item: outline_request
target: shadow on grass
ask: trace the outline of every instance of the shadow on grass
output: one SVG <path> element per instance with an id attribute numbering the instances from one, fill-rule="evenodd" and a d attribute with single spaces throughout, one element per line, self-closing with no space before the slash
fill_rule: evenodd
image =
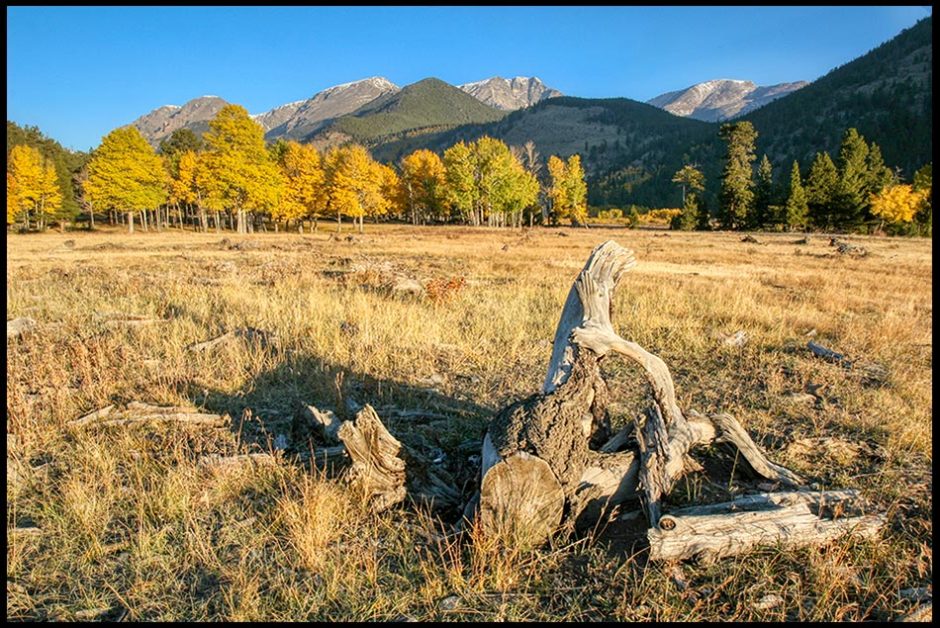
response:
<path id="1" fill-rule="evenodd" d="M 309 404 L 321 410 L 332 410 L 340 420 L 352 420 L 363 405 L 371 405 L 393 437 L 429 461 L 437 461 L 455 480 L 455 488 L 468 502 L 478 483 L 479 456 L 486 427 L 496 410 L 444 392 L 432 385 L 424 386 L 375 377 L 310 355 L 299 355 L 288 352 L 285 359 L 272 369 L 263 372 L 234 393 L 207 389 L 193 381 L 179 384 L 180 393 L 207 411 L 232 416 L 232 429 L 241 448 L 246 451 L 270 451 L 280 448 L 287 456 L 309 454 L 314 449 L 335 444 L 323 441 L 301 418 L 303 409 Z"/>

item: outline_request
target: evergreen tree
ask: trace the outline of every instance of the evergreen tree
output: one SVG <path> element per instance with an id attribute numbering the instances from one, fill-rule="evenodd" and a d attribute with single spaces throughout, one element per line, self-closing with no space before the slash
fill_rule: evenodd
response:
<path id="1" fill-rule="evenodd" d="M 843 136 L 838 162 L 838 182 L 833 199 L 833 209 L 835 226 L 845 228 L 857 227 L 865 221 L 869 203 L 869 196 L 870 181 L 868 164 L 869 148 L 864 139 L 855 128 L 849 128 Z"/>
<path id="2" fill-rule="evenodd" d="M 187 128 L 182 128 L 176 130 L 159 144 L 158 153 L 165 157 L 170 165 L 170 172 L 174 177 L 176 173 L 175 170 L 181 155 L 189 151 L 197 153 L 204 149 L 204 143 L 202 137 L 196 134 L 191 130 Z"/>
<path id="3" fill-rule="evenodd" d="M 779 220 L 779 216 L 774 216 L 771 208 L 774 202 L 774 187 L 772 165 L 765 153 L 758 166 L 754 191 L 754 202 L 752 218 L 749 222 L 751 228 L 760 229 L 769 227 Z"/>
<path id="4" fill-rule="evenodd" d="M 835 223 L 834 210 L 834 198 L 838 184 L 838 172 L 835 165 L 826 151 L 816 154 L 808 176 L 806 190 L 810 221 L 815 227 L 827 230 L 831 230 Z"/>
<path id="5" fill-rule="evenodd" d="M 928 163 L 917 171 L 914 176 L 913 187 L 922 197 L 922 204 L 915 217 L 915 220 L 919 227 L 921 234 L 930 236 L 932 232 L 932 163 Z"/>
<path id="6" fill-rule="evenodd" d="M 720 128 L 719 137 L 727 142 L 727 151 L 722 176 L 720 195 L 721 209 L 720 217 L 723 228 L 734 229 L 742 228 L 747 225 L 749 214 L 752 210 L 754 197 L 752 174 L 752 165 L 755 158 L 755 144 L 757 133 L 752 124 L 746 120 L 741 122 L 723 124 Z"/>
<path id="7" fill-rule="evenodd" d="M 792 166 L 789 193 L 785 208 L 785 223 L 788 230 L 799 229 L 805 228 L 807 222 L 809 210 L 806 193 L 802 185 L 800 171 L 798 162 L 794 161 Z"/>
<path id="8" fill-rule="evenodd" d="M 673 175 L 672 181 L 682 185 L 683 211 L 673 220 L 672 229 L 691 230 L 695 228 L 699 218 L 699 193 L 704 190 L 704 175 L 695 167 L 687 164 Z"/>
<path id="9" fill-rule="evenodd" d="M 879 146 L 874 142 L 870 144 L 868 156 L 866 161 L 868 182 L 867 191 L 869 196 L 880 193 L 885 188 L 898 182 L 893 171 L 885 165 Z"/>

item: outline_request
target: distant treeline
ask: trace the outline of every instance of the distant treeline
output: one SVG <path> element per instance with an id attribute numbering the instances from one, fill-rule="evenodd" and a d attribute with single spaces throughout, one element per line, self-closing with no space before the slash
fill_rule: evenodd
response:
<path id="1" fill-rule="evenodd" d="M 176 131 L 155 151 L 134 126 L 111 131 L 89 154 L 67 151 L 32 127 L 23 129 L 8 121 L 7 223 L 28 230 L 84 219 L 92 229 L 96 217 L 143 228 L 230 229 L 239 232 L 303 228 L 304 222 L 330 217 L 351 219 L 362 231 L 364 218 L 406 220 L 414 224 L 461 223 L 473 225 L 512 226 L 587 222 L 588 191 L 580 156 L 542 158 L 532 141 L 518 148 L 487 136 L 469 142 L 457 141 L 440 155 L 428 149 L 416 149 L 393 165 L 379 163 L 360 145 L 348 144 L 320 152 L 315 147 L 281 140 L 266 145 L 261 127 L 239 105 L 228 105 L 219 112 L 202 138 L 186 128 Z M 780 183 L 766 154 L 754 170 L 757 131 L 749 121 L 721 124 L 718 136 L 726 148 L 720 180 L 709 182 L 696 164 L 686 162 L 671 178 L 682 194 L 682 209 L 668 212 L 673 229 L 700 229 L 885 231 L 900 234 L 931 234 L 931 163 L 919 168 L 909 184 L 884 163 L 877 143 L 867 143 L 854 127 L 845 131 L 837 159 L 819 151 L 807 171 L 794 160 L 787 180 Z M 630 205 L 627 209 L 600 207 L 603 217 L 624 217 L 634 226 L 648 209 Z"/>
<path id="2" fill-rule="evenodd" d="M 176 130 L 155 152 L 135 127 L 123 127 L 110 132 L 87 157 L 74 156 L 73 193 L 79 202 L 67 207 L 48 167 L 51 159 L 32 142 L 23 142 L 8 151 L 7 187 L 7 223 L 42 230 L 49 222 L 73 220 L 84 209 L 91 227 L 96 213 L 114 222 L 123 218 L 132 232 L 136 221 L 143 228 L 194 225 L 203 230 L 228 228 L 243 233 L 259 229 L 302 228 L 303 222 L 328 217 L 357 221 L 361 231 L 365 217 L 406 219 L 413 223 L 458 222 L 475 225 L 504 226 L 564 221 L 583 222 L 586 217 L 586 185 L 579 155 L 563 160 L 553 155 L 544 163 L 531 143 L 516 148 L 489 137 L 453 145 L 440 156 L 429 150 L 417 150 L 401 159 L 396 167 L 376 162 L 362 145 L 351 144 L 332 148 L 321 154 L 315 147 L 281 140 L 266 146 L 261 128 L 240 105 L 228 105 L 219 112 L 202 138 L 187 129 Z"/>

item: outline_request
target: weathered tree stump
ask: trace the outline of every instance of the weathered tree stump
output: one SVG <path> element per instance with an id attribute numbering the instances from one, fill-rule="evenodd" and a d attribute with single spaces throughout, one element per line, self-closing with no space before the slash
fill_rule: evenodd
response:
<path id="1" fill-rule="evenodd" d="M 793 490 L 804 481 L 791 471 L 770 461 L 735 418 L 724 413 L 707 417 L 691 409 L 684 412 L 678 404 L 672 377 L 664 360 L 617 334 L 611 321 L 614 292 L 623 275 L 637 264 L 633 252 L 609 241 L 595 248 L 570 290 L 556 330 L 552 354 L 541 392 L 506 406 L 492 420 L 482 441 L 479 490 L 464 507 L 464 521 L 477 517 L 484 533 L 516 547 L 536 547 L 559 529 L 570 525 L 581 530 L 603 524 L 616 508 L 637 501 L 648 519 L 652 559 L 714 558 L 740 553 L 760 543 L 788 545 L 825 542 L 852 531 L 870 535 L 878 532 L 885 518 L 862 514 L 860 497 L 853 491 L 773 493 L 749 496 L 731 502 L 664 512 L 664 501 L 682 475 L 703 469 L 689 454 L 696 447 L 720 442 L 732 445 L 755 474 Z M 295 431 L 342 444 L 313 451 L 349 460 L 346 481 L 358 491 L 371 511 L 382 511 L 407 499 L 436 508 L 461 506 L 461 496 L 450 473 L 392 435 L 371 406 L 354 404 L 355 420 L 340 422 L 333 413 L 306 406 L 295 420 Z M 611 436 L 607 406 L 610 394 L 599 367 L 602 361 L 613 354 L 640 364 L 651 389 L 651 405 L 630 425 Z"/>
<path id="2" fill-rule="evenodd" d="M 616 334 L 611 321 L 613 293 L 624 274 L 637 264 L 632 252 L 610 240 L 595 248 L 570 291 L 557 326 L 552 354 L 542 392 L 508 406 L 494 417 L 485 435 L 481 457 L 481 487 L 478 507 L 467 509 L 479 514 L 484 531 L 514 544 L 537 545 L 568 521 L 582 529 L 599 523 L 615 506 L 640 498 L 654 534 L 662 532 L 662 502 L 682 475 L 701 468 L 689 455 L 691 448 L 720 441 L 735 446 L 755 473 L 782 485 L 796 488 L 803 482 L 796 474 L 769 461 L 738 422 L 727 413 L 706 417 L 692 410 L 684 414 L 678 405 L 670 370 L 659 357 Z M 629 441 L 629 429 L 610 439 L 606 406 L 609 395 L 598 364 L 612 353 L 629 359 L 642 366 L 652 391 L 652 403 L 635 427 L 636 447 L 616 451 Z M 782 519 L 773 535 L 734 534 L 734 524 L 716 513 L 711 532 L 730 538 L 713 554 L 729 553 L 766 540 L 796 542 L 796 536 L 819 540 L 830 539 L 850 528 L 847 521 L 791 527 Z M 687 551 L 664 550 L 660 541 L 654 557 L 686 557 Z M 878 520 L 864 519 L 864 529 L 870 533 L 878 528 Z M 809 506 L 802 502 L 804 512 L 784 514 L 805 519 Z M 822 494 L 818 499 L 839 501 L 839 495 Z M 669 524 L 681 520 L 669 515 Z"/>

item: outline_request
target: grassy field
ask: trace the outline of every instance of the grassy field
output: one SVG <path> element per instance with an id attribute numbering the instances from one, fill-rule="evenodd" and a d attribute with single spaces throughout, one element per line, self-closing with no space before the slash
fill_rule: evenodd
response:
<path id="1" fill-rule="evenodd" d="M 369 226 L 363 236 L 331 238 L 328 233 L 264 235 L 75 233 L 7 236 L 7 318 L 31 317 L 38 327 L 7 346 L 7 616 L 12 619 L 247 620 L 892 620 L 915 609 L 918 588 L 932 588 L 932 243 L 926 239 L 848 238 L 871 251 L 867 258 L 840 257 L 821 235 L 798 245 L 799 234 L 756 234 L 760 244 L 741 243 L 742 234 L 586 229 L 503 230 Z M 671 368 L 682 407 L 733 413 L 774 460 L 791 468 L 821 488 L 858 487 L 889 520 L 877 541 L 844 540 L 812 550 L 768 548 L 712 565 L 647 565 L 642 552 L 611 537 L 562 537 L 528 554 L 496 549 L 483 539 L 449 536 L 448 522 L 406 505 L 372 516 L 338 483 L 278 453 L 277 463 L 224 470 L 198 465 L 199 456 L 302 447 L 291 439 L 291 418 L 299 402 L 342 410 L 347 399 L 374 405 L 395 435 L 461 461 L 461 446 L 480 438 L 492 412 L 541 387 L 562 302 L 592 248 L 610 238 L 634 250 L 640 265 L 624 278 L 616 296 L 614 324 L 619 333 L 661 356 Z M 231 430 L 167 425 L 75 429 L 66 422 L 103 406 L 133 401 L 194 406 L 234 417 Z M 645 385 L 636 371 L 613 362 L 607 368 L 621 423 L 639 409 Z M 848 356 L 885 365 L 889 379 L 879 385 L 809 354 L 809 338 Z M 276 332 L 277 344 L 238 341 L 195 355 L 186 346 L 244 326 Z M 426 298 L 390 296 L 380 285 L 389 272 L 431 284 Z M 692 476 L 673 492 L 673 504 L 697 499 L 713 480 Z M 448 418 L 392 420 L 383 408 L 430 410 Z M 108 323 L 113 312 L 167 320 L 134 326 Z M 721 338 L 742 329 L 749 339 L 743 347 L 723 346 Z M 815 403 L 793 402 L 789 393 L 817 393 Z"/>

